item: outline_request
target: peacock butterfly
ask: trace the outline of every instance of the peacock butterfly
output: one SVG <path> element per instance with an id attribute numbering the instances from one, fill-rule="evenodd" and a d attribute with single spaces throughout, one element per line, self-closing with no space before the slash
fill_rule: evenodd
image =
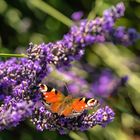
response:
<path id="1" fill-rule="evenodd" d="M 53 113 L 56 113 L 61 116 L 61 115 L 67 117 L 73 117 L 78 116 L 85 110 L 93 109 L 95 107 L 99 104 L 98 100 L 97 100 L 93 98 L 88 98 L 84 97 L 80 98 L 73 98 L 71 95 L 65 96 L 59 91 L 44 84 L 39 84 L 39 90 L 41 91 L 42 95 L 42 97 L 43 101 L 47 108 L 49 110 Z"/>

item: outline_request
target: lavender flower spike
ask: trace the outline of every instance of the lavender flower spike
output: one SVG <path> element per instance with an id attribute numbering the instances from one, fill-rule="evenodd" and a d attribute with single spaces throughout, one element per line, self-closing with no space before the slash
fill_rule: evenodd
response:
<path id="1" fill-rule="evenodd" d="M 37 129 L 41 131 L 42 131 L 45 129 L 47 129 L 51 131 L 57 130 L 60 132 L 58 133 L 64 134 L 68 133 L 71 130 L 76 130 L 83 131 L 88 129 L 96 125 L 100 125 L 104 127 L 114 119 L 114 112 L 107 106 L 103 108 L 98 109 L 95 113 L 91 114 L 87 114 L 87 112 L 85 112 L 81 115 L 77 117 L 71 118 L 67 118 L 60 116 L 57 115 L 52 113 L 47 110 L 42 106 L 37 110 L 33 116 L 31 121 L 35 124 Z"/>
<path id="2" fill-rule="evenodd" d="M 65 35 L 64 35 L 63 39 L 54 43 L 45 44 L 45 43 L 38 45 L 31 44 L 29 45 L 29 49 L 27 51 L 28 55 L 31 60 L 36 61 L 36 60 L 40 62 L 42 66 L 44 71 L 47 71 L 48 67 L 48 64 L 53 64 L 58 67 L 69 65 L 71 61 L 75 60 L 79 60 L 84 53 L 85 46 L 95 44 L 93 43 L 108 42 L 112 42 L 116 44 L 120 44 L 128 46 L 135 42 L 137 38 L 138 34 L 137 32 L 131 32 L 131 36 L 129 30 L 122 30 L 123 33 L 127 39 L 121 39 L 121 40 L 117 37 L 118 35 L 116 31 L 119 30 L 114 27 L 115 22 L 119 17 L 123 16 L 125 8 L 124 7 L 123 3 L 119 3 L 116 7 L 111 8 L 107 10 L 102 18 L 97 18 L 94 20 L 86 21 L 88 20 L 83 20 L 79 25 L 75 25 L 71 27 L 70 32 Z"/>
<path id="3" fill-rule="evenodd" d="M 21 100 L 21 99 L 18 101 L 13 98 L 11 99 L 9 99 L 11 100 L 7 102 L 9 103 L 3 104 L 1 105 L 0 110 L 0 130 L 7 129 L 13 126 L 17 126 L 19 123 L 21 121 L 25 119 L 25 117 L 28 117 L 32 115 L 33 107 L 33 102 L 29 100 L 30 101 L 25 100 Z"/>

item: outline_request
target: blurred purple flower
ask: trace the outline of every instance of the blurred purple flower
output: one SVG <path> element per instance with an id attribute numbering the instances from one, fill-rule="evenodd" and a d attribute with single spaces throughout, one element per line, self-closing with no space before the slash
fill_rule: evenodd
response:
<path id="1" fill-rule="evenodd" d="M 129 77 L 125 76 L 121 78 L 116 78 L 118 77 L 114 76 L 112 72 L 107 70 L 104 70 L 98 77 L 94 83 L 93 82 L 92 89 L 92 93 L 95 95 L 93 96 L 106 98 L 113 95 L 117 93 L 117 89 L 121 88 L 120 87 L 120 86 L 124 86 L 128 79 L 128 78 Z"/>
<path id="2" fill-rule="evenodd" d="M 113 42 L 116 44 L 123 44 L 121 45 L 127 46 L 132 45 L 136 40 L 140 39 L 140 34 L 137 33 L 135 29 L 131 28 L 127 30 L 125 27 L 119 27 L 115 29 L 110 31 L 110 34 L 112 34 L 112 40 L 115 40 Z"/>
<path id="3" fill-rule="evenodd" d="M 81 11 L 76 11 L 78 12 L 74 12 L 71 16 L 71 18 L 75 21 L 79 21 L 83 16 L 83 12 Z"/>
<path id="4" fill-rule="evenodd" d="M 116 7 L 113 7 L 104 11 L 103 13 L 104 17 L 108 18 L 109 17 L 113 17 L 111 18 L 116 19 L 124 15 L 125 10 L 125 6 L 124 6 L 123 2 L 121 2 L 117 4 Z"/>
<path id="5" fill-rule="evenodd" d="M 87 82 L 85 78 L 80 75 L 78 75 L 79 70 L 80 72 L 81 66 L 79 68 L 75 66 L 73 66 L 74 69 L 78 69 L 76 71 L 69 69 L 61 69 L 61 71 L 55 73 L 55 76 L 61 77 L 63 80 L 62 79 L 63 84 L 61 83 L 60 85 L 60 80 L 53 79 L 53 76 L 48 77 L 48 79 L 46 79 L 45 83 L 48 83 L 48 85 L 52 85 L 53 84 L 57 85 L 58 89 L 61 89 L 61 91 L 65 90 L 60 88 L 63 86 L 64 88 L 64 83 L 66 83 L 67 92 L 68 92 L 74 96 L 75 97 L 83 96 L 88 98 L 97 97 L 103 98 L 107 98 L 116 94 L 117 94 L 117 91 L 126 84 L 128 80 L 128 76 L 124 76 L 120 78 L 116 76 L 111 71 L 107 69 L 103 69 L 102 71 L 97 73 L 95 69 L 94 70 L 95 71 L 94 73 L 90 73 L 89 70 L 94 68 L 89 66 L 89 69 L 85 71 L 83 69 L 81 70 L 90 76 L 91 77 L 86 77 L 91 79 L 90 83 Z M 88 67 L 88 64 L 85 65 Z"/>

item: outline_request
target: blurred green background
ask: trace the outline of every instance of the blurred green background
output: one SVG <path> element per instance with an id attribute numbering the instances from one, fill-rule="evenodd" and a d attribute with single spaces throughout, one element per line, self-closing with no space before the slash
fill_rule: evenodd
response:
<path id="1" fill-rule="evenodd" d="M 38 132 L 32 124 L 28 120 L 23 122 L 15 128 L 14 128 L 0 132 L 0 140 L 59 140 L 57 139 L 66 140 L 132 140 L 140 140 L 140 89 L 139 91 L 140 83 L 140 45 L 139 47 L 140 40 L 136 44 L 127 48 L 120 46 L 115 47 L 111 45 L 105 45 L 102 48 L 98 45 L 92 46 L 97 55 L 92 54 L 88 49 L 84 58 L 87 62 L 95 67 L 107 67 L 115 71 L 118 76 L 128 75 L 130 79 L 127 86 L 119 91 L 117 99 L 114 99 L 109 102 L 110 106 L 114 108 L 116 113 L 115 120 L 105 128 L 101 128 L 99 125 L 85 132 L 71 132 L 67 135 L 60 135 L 56 132 L 45 131 L 43 132 Z M 0 53 L 23 53 L 25 52 L 29 42 L 37 43 L 38 44 L 44 42 L 46 43 L 51 41 L 55 41 L 61 39 L 65 33 L 69 32 L 69 27 L 65 24 L 70 24 L 69 19 L 62 23 L 63 17 L 58 15 L 56 20 L 53 16 L 46 13 L 51 12 L 44 8 L 44 3 L 41 2 L 41 0 L 0 0 Z M 50 5 L 69 18 L 70 18 L 72 13 L 76 11 L 84 11 L 84 18 L 88 17 L 93 18 L 97 16 L 101 16 L 103 11 L 113 5 L 117 4 L 120 0 L 74 0 L 44 0 L 44 2 Z M 126 7 L 126 11 L 124 16 L 116 22 L 116 26 L 124 26 L 128 28 L 132 27 L 140 32 L 140 0 L 123 0 Z M 126 101 L 126 94 L 130 96 L 129 101 Z M 6 58 L 0 58 L 1 60 L 8 59 Z M 108 58 L 110 59 L 103 59 Z"/>

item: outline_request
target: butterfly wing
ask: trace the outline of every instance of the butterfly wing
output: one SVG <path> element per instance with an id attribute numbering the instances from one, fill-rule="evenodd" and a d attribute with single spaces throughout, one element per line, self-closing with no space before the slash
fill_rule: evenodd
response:
<path id="1" fill-rule="evenodd" d="M 69 101 L 66 99 L 68 98 L 67 96 L 64 100 L 64 101 L 61 106 L 59 112 L 60 115 L 64 115 L 66 117 L 74 117 L 79 115 L 85 110 L 87 105 L 84 99 L 83 97 L 83 99 L 77 98 L 73 98 L 69 99 Z"/>
<path id="2" fill-rule="evenodd" d="M 71 106 L 72 106 L 72 111 L 73 109 L 71 116 L 74 116 L 72 115 L 76 116 L 80 115 L 84 110 L 87 110 L 92 109 L 96 106 L 98 105 L 98 100 L 97 100 L 93 98 L 88 98 L 82 97 L 84 98 L 78 98 L 74 99 Z"/>
<path id="3" fill-rule="evenodd" d="M 66 117 L 72 117 L 79 116 L 84 110 L 88 110 L 93 108 L 98 105 L 98 101 L 93 98 L 84 98 L 86 97 L 80 98 L 72 98 L 71 96 L 67 96 L 61 104 L 59 108 L 58 114 L 61 115 L 62 115 Z"/>
<path id="4" fill-rule="evenodd" d="M 61 112 L 58 114 L 65 116 L 65 117 L 69 117 L 74 116 L 70 114 L 73 114 L 73 109 L 71 105 L 72 104 L 68 104 L 64 106 L 66 107 L 62 108 L 64 109 L 58 112 Z"/>
<path id="5" fill-rule="evenodd" d="M 58 112 L 59 115 L 62 115 L 66 117 L 70 115 L 72 111 L 72 106 L 71 106 L 73 98 L 71 97 L 73 96 L 68 95 L 70 96 L 66 96 L 60 106 Z"/>
<path id="6" fill-rule="evenodd" d="M 58 113 L 56 112 L 60 109 L 59 108 L 63 101 L 65 97 L 62 93 L 58 91 L 53 88 L 48 87 L 47 85 L 41 84 L 39 86 L 40 92 L 41 90 L 43 100 L 47 108 L 51 111 L 55 113 Z"/>

